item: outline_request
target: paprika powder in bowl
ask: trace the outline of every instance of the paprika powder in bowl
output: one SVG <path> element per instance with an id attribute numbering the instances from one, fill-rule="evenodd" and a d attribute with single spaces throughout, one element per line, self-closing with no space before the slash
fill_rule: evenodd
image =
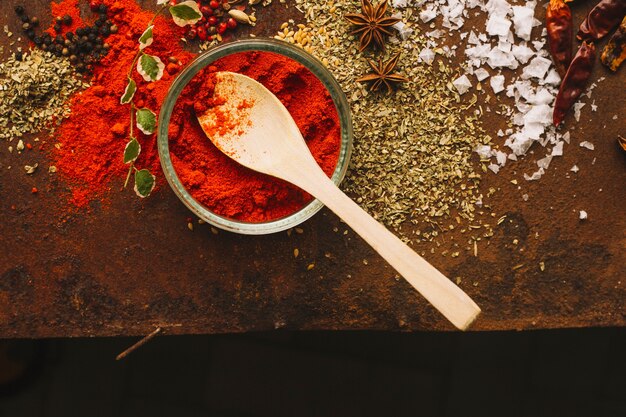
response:
<path id="1" fill-rule="evenodd" d="M 196 119 L 196 111 L 201 111 L 210 96 L 206 92 L 210 89 L 211 75 L 218 71 L 228 71 L 244 74 L 258 81 L 275 94 L 288 110 L 299 128 L 311 152 L 322 169 L 338 186 L 343 179 L 348 167 L 352 145 L 352 124 L 349 105 L 341 87 L 323 64 L 302 49 L 278 40 L 268 39 L 250 39 L 220 45 L 199 56 L 186 67 L 172 83 L 160 112 L 158 132 L 158 149 L 164 174 L 171 187 L 182 202 L 201 219 L 221 229 L 242 234 L 268 234 L 289 229 L 307 220 L 322 208 L 322 204 L 300 189 L 283 181 L 248 169 L 238 164 L 222 153 L 206 136 Z M 235 125 L 238 119 L 229 115 L 220 121 L 227 125 Z"/>

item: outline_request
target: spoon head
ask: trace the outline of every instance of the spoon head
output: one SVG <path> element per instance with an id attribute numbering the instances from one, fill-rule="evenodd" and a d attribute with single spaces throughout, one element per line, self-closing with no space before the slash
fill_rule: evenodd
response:
<path id="1" fill-rule="evenodd" d="M 285 171 L 288 166 L 293 166 L 293 161 L 307 155 L 314 161 L 295 122 L 288 111 L 272 92 L 256 81 L 244 75 L 230 72 L 217 72 L 213 104 L 205 111 L 196 115 L 203 130 L 210 140 L 226 155 L 250 169 L 285 179 L 290 176 Z"/>

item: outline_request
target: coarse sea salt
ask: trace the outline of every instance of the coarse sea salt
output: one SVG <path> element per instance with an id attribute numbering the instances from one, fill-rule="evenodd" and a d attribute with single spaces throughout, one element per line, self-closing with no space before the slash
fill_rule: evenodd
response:
<path id="1" fill-rule="evenodd" d="M 579 146 L 585 148 L 589 150 L 594 150 L 595 148 L 594 144 L 590 142 L 586 141 L 581 141 L 583 142 L 580 142 Z"/>
<path id="2" fill-rule="evenodd" d="M 504 85 L 505 77 L 502 75 L 495 75 L 497 76 L 492 76 L 490 79 L 490 84 L 493 90 L 494 94 L 498 94 L 504 90 Z"/>
<path id="3" fill-rule="evenodd" d="M 473 86 L 466 75 L 462 75 L 453 81 L 452 83 L 460 94 L 462 95 L 466 93 Z"/>

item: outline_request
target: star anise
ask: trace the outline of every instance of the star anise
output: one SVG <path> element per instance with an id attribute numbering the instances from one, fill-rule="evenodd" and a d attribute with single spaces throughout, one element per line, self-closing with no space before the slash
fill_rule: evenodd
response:
<path id="1" fill-rule="evenodd" d="M 357 28 L 349 34 L 354 35 L 360 35 L 360 45 L 359 50 L 362 51 L 373 41 L 384 53 L 385 50 L 385 35 L 392 35 L 392 33 L 388 28 L 396 23 L 400 21 L 400 19 L 385 16 L 387 8 L 387 0 L 383 0 L 374 7 L 370 0 L 361 0 L 362 13 L 349 13 L 344 16 L 348 21 L 357 27 Z"/>
<path id="2" fill-rule="evenodd" d="M 383 63 L 381 59 L 379 59 L 378 64 L 368 59 L 369 64 L 374 72 L 355 80 L 358 82 L 372 82 L 370 89 L 375 92 L 384 84 L 387 88 L 388 93 L 392 93 L 392 88 L 395 83 L 408 82 L 409 80 L 405 77 L 393 73 L 398 63 L 400 56 L 400 52 L 389 60 Z"/>

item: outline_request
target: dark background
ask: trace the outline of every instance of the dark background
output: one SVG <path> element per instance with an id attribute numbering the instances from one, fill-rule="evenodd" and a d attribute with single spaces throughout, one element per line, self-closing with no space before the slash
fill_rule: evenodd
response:
<path id="1" fill-rule="evenodd" d="M 594 416 L 626 416 L 626 329 L 601 329 L 484 333 L 283 332 L 204 336 L 159 336 L 121 362 L 116 362 L 114 357 L 139 339 L 133 338 L 24 340 L 0 341 L 0 380 L 24 363 L 30 364 L 23 377 L 9 384 L 1 384 L 0 416 L 215 416 L 219 417 L 394 416 Z"/>

